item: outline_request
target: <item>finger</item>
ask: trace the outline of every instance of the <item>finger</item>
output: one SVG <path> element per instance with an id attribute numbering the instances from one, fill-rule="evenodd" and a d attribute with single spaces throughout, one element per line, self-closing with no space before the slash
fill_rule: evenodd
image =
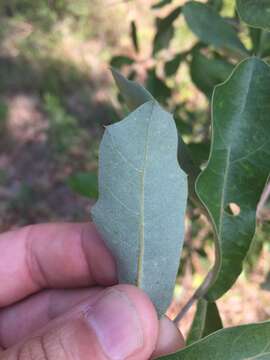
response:
<path id="1" fill-rule="evenodd" d="M 60 360 L 71 359 L 75 359 L 86 360 L 90 359 L 103 360 L 110 360 L 124 359 L 128 360 L 149 359 L 154 349 L 158 333 L 158 321 L 156 313 L 152 304 L 148 298 L 142 291 L 135 287 L 126 285 L 119 285 L 105 290 L 102 296 L 91 306 L 86 302 L 78 306 L 73 313 L 60 320 L 56 320 L 41 332 L 34 337 L 30 338 L 23 343 L 7 350 L 1 354 L 1 360 L 14 359 L 56 359 Z"/>
<path id="2" fill-rule="evenodd" d="M 9 306 L 0 310 L 0 344 L 7 348 L 17 343 L 23 339 L 29 336 L 36 331 L 41 328 L 54 319 L 62 315 L 79 303 L 88 298 L 88 305 L 94 303 L 99 295 L 103 290 L 103 288 L 95 288 L 97 287 L 89 289 L 67 290 L 45 290 L 37 294 L 33 295 L 18 303 Z"/>
<path id="3" fill-rule="evenodd" d="M 0 235 L 0 308 L 15 302 L 41 289 L 48 288 L 68 288 L 88 286 L 96 284 L 103 285 L 111 285 L 116 283 L 116 273 L 114 261 L 111 255 L 96 230 L 93 224 L 89 223 L 82 224 L 46 224 L 29 226 L 22 229 L 9 232 Z"/>
<path id="4" fill-rule="evenodd" d="M 158 339 L 154 353 L 152 354 L 152 358 L 154 359 L 163 355 L 164 355 L 175 352 L 180 349 L 184 347 L 185 345 L 184 339 L 182 334 L 172 321 L 165 316 L 161 318 L 160 322 Z"/>

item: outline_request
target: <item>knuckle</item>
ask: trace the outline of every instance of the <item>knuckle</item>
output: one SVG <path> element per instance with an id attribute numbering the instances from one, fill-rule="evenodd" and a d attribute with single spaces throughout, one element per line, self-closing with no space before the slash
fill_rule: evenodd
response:
<path id="1" fill-rule="evenodd" d="M 61 336 L 61 332 L 57 331 L 53 331 L 53 332 L 34 338 L 28 341 L 24 344 L 22 346 L 18 353 L 16 360 L 37 360 L 35 359 L 42 360 L 72 360 L 73 358 L 72 354 L 67 350 L 63 344 L 62 338 Z"/>

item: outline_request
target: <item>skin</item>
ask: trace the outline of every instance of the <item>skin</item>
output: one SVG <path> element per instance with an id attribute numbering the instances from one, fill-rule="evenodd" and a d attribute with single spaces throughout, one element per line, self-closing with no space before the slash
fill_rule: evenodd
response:
<path id="1" fill-rule="evenodd" d="M 90 223 L 75 224 L 67 223 L 34 225 L 1 234 L 0 235 L 0 360 L 66 359 L 83 360 L 89 359 L 104 360 L 142 360 L 153 359 L 163 354 L 175 351 L 184 346 L 184 340 L 180 332 L 168 318 L 158 319 L 152 303 L 142 291 L 134 286 L 117 284 L 116 269 L 114 260 L 96 230 L 94 225 Z"/>

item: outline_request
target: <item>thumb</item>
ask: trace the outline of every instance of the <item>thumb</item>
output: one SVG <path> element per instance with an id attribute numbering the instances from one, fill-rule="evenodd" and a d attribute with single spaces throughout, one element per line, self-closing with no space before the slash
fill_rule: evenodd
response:
<path id="1" fill-rule="evenodd" d="M 117 286 L 104 290 L 93 305 L 84 302 L 79 305 L 70 313 L 50 323 L 44 330 L 20 344 L 1 353 L 1 360 L 10 360 L 23 359 L 27 360 L 36 359 L 53 359 L 61 360 L 69 359 L 84 360 L 92 358 L 98 360 L 144 360 L 149 359 L 155 348 L 157 340 L 159 328 L 159 324 L 156 313 L 152 304 L 146 295 L 140 290 L 132 286 L 126 285 L 117 285 Z"/>

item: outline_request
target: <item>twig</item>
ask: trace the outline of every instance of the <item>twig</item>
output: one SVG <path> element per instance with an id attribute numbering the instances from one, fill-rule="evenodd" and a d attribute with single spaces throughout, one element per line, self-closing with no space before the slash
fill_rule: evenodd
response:
<path id="1" fill-rule="evenodd" d="M 194 293 L 181 310 L 178 314 L 173 321 L 177 325 L 183 318 L 195 302 L 199 299 L 204 297 L 212 283 L 213 279 L 213 276 L 215 276 L 215 271 L 213 267 L 208 273 L 205 278 L 202 284 L 198 287 Z"/>
<path id="2" fill-rule="evenodd" d="M 270 181 L 266 186 L 264 190 L 260 200 L 257 207 L 257 213 L 259 216 L 261 212 L 265 205 L 267 201 L 270 196 Z"/>

